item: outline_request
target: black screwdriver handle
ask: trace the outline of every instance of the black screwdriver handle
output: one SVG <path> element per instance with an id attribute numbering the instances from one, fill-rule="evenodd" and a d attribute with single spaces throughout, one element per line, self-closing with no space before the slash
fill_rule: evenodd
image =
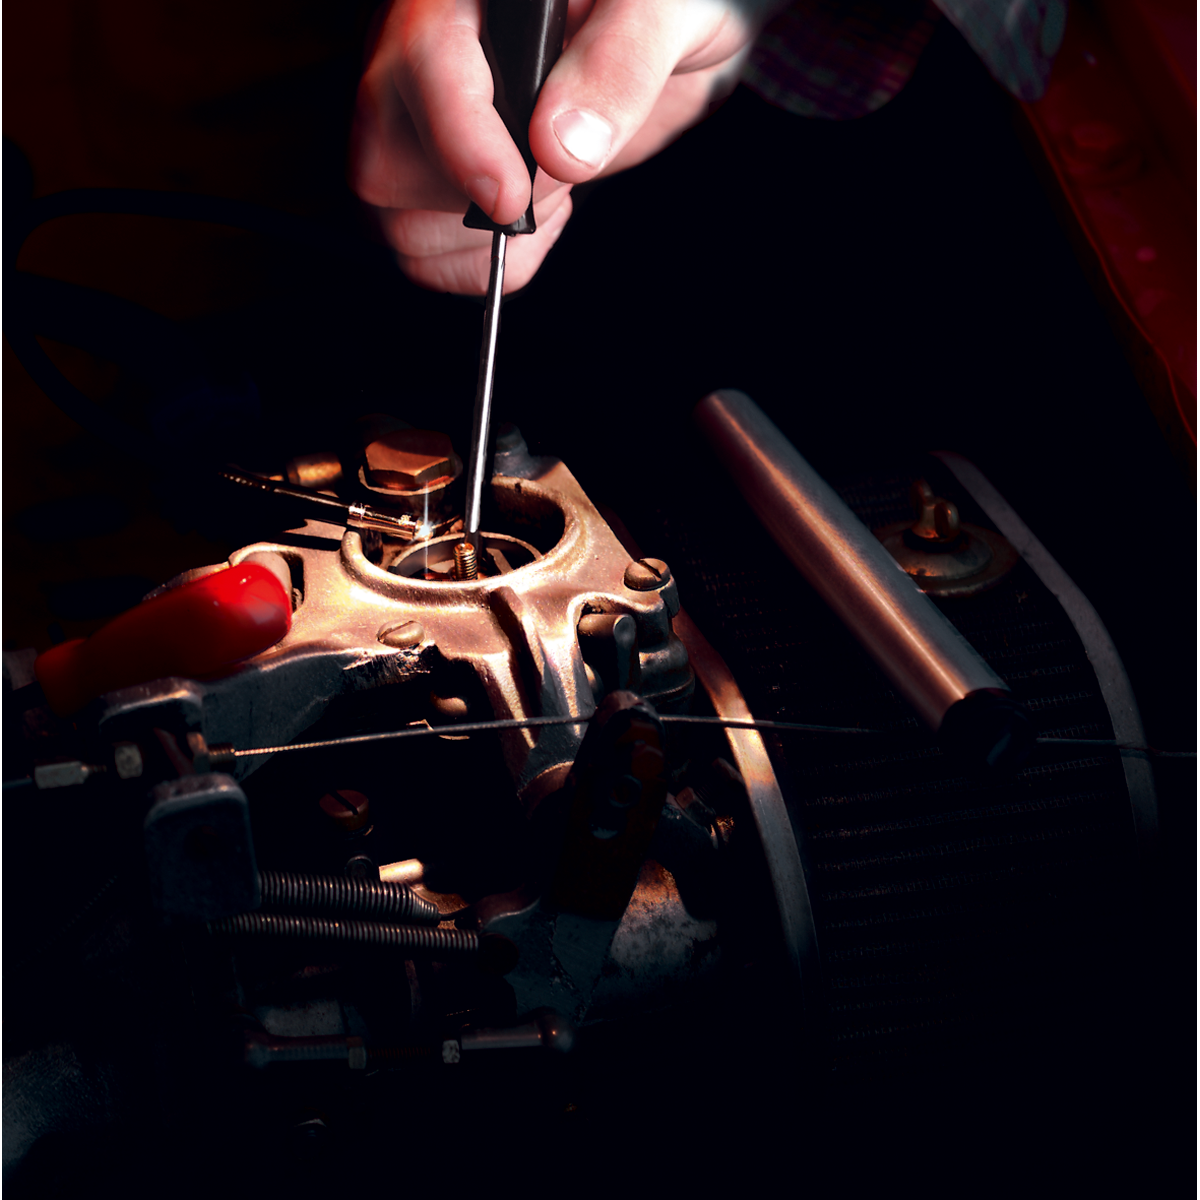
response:
<path id="1" fill-rule="evenodd" d="M 567 11 L 567 0 L 486 0 L 481 43 L 494 80 L 494 106 L 525 160 L 532 185 L 537 165 L 529 145 L 528 129 L 540 89 L 562 50 Z M 496 224 L 473 202 L 463 220 L 466 227 L 514 235 L 535 233 L 532 195 L 527 212 L 517 221 L 509 225 Z"/>

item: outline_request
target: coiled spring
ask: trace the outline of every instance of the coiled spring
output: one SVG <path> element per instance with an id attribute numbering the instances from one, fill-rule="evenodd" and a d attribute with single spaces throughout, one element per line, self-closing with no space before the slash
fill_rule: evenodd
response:
<path id="1" fill-rule="evenodd" d="M 278 908 L 353 913 L 373 918 L 390 919 L 402 924 L 410 923 L 435 925 L 442 919 L 436 906 L 401 884 L 333 876 L 320 876 L 274 871 L 260 873 L 259 880 L 263 906 Z"/>
<path id="2" fill-rule="evenodd" d="M 473 931 L 405 926 L 353 920 L 334 920 L 318 917 L 250 912 L 208 922 L 209 933 L 218 935 L 271 936 L 322 940 L 390 948 L 409 954 L 427 955 L 439 959 L 478 956 L 481 936 Z"/>

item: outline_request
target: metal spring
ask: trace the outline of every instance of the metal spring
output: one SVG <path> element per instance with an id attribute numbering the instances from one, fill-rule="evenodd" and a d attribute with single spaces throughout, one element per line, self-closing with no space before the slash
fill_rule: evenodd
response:
<path id="1" fill-rule="evenodd" d="M 273 907 L 354 913 L 375 918 L 389 918 L 403 924 L 413 923 L 436 925 L 442 918 L 435 905 L 401 884 L 334 876 L 318 876 L 288 872 L 260 872 L 259 879 L 263 905 Z"/>
<path id="2" fill-rule="evenodd" d="M 478 564 L 476 551 L 472 543 L 464 541 L 455 545 L 454 550 L 455 563 L 454 568 L 455 578 L 460 581 L 475 580 L 478 576 Z"/>
<path id="3" fill-rule="evenodd" d="M 355 920 L 340 921 L 316 917 L 250 912 L 208 922 L 209 933 L 216 935 L 247 935 L 315 939 L 390 948 L 412 955 L 418 954 L 440 959 L 477 956 L 480 948 L 480 935 L 472 931 L 381 924 Z"/>

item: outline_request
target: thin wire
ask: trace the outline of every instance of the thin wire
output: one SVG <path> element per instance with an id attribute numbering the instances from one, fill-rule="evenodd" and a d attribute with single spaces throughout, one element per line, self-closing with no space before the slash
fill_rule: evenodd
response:
<path id="1" fill-rule="evenodd" d="M 454 736 L 461 734 L 491 730 L 515 729 L 586 724 L 594 714 L 580 716 L 548 717 L 497 720 L 439 726 L 412 726 L 397 730 L 277 746 L 232 751 L 233 757 L 245 757 L 309 749 L 325 748 L 400 738 L 447 734 Z"/>
<path id="2" fill-rule="evenodd" d="M 1113 740 L 1048 737 L 1037 737 L 1036 742 L 1043 744 L 1056 744 L 1082 746 L 1099 746 L 1115 748 L 1124 753 L 1142 753 L 1165 758 L 1197 758 L 1197 751 L 1167 751 L 1145 746 L 1117 742 Z"/>
<path id="3" fill-rule="evenodd" d="M 453 736 L 476 732 L 587 724 L 596 714 L 592 713 L 579 715 L 496 720 L 438 726 L 416 725 L 397 730 L 277 746 L 232 751 L 234 757 L 239 758 L 311 749 L 328 748 L 401 738 L 449 734 Z M 726 728 L 756 730 L 765 729 L 799 732 L 881 735 L 889 731 L 851 727 L 830 726 L 781 721 L 672 714 L 659 714 L 662 723 L 705 724 Z M 1038 737 L 1037 743 L 1076 746 L 1099 746 L 1117 749 L 1120 753 L 1141 754 L 1173 758 L 1196 758 L 1196 752 L 1164 751 L 1151 747 L 1120 743 L 1114 740 Z"/>
<path id="4" fill-rule="evenodd" d="M 851 727 L 839 727 L 755 719 L 751 718 L 732 718 L 701 716 L 660 714 L 659 719 L 665 723 L 709 724 L 727 728 L 764 729 L 776 729 L 792 731 L 856 734 L 880 734 L 888 731 Z"/>

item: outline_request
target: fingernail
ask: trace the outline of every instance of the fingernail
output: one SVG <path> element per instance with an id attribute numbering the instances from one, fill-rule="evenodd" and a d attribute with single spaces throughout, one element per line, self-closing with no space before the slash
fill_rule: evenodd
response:
<path id="1" fill-rule="evenodd" d="M 481 176 L 466 180 L 466 189 L 469 197 L 490 219 L 494 211 L 498 198 L 500 187 L 499 182 L 491 177 Z"/>
<path id="2" fill-rule="evenodd" d="M 586 110 L 573 110 L 558 115 L 553 119 L 552 128 L 565 151 L 573 158 L 589 167 L 598 168 L 603 164 L 611 148 L 613 135 L 611 126 L 599 116 Z"/>

